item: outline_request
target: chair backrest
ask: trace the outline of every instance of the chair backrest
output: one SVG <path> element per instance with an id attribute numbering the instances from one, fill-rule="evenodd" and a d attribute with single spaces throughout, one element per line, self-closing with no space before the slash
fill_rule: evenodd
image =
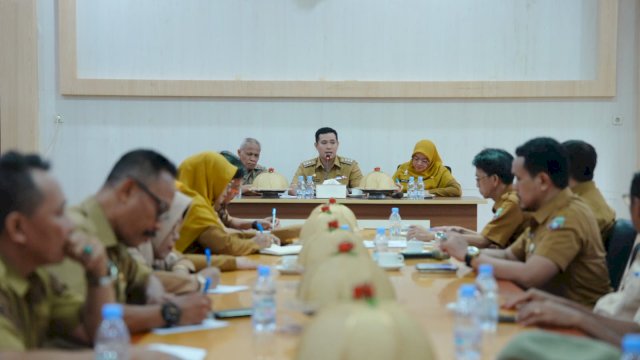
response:
<path id="1" fill-rule="evenodd" d="M 607 253 L 606 257 L 611 285 L 615 291 L 617 290 L 620 284 L 621 278 L 624 273 L 627 262 L 631 253 L 636 236 L 636 231 L 631 222 L 625 219 L 617 219 L 615 224 L 609 235 L 608 239 L 605 243 Z"/>

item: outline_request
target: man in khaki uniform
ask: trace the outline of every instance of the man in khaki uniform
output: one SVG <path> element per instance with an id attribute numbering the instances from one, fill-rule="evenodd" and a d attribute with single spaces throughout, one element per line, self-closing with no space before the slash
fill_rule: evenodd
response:
<path id="1" fill-rule="evenodd" d="M 101 309 L 103 304 L 113 302 L 114 295 L 107 272 L 107 258 L 104 247 L 96 240 L 88 237 L 72 236 L 73 223 L 64 213 L 65 199 L 58 183 L 47 171 L 49 165 L 36 155 L 22 155 L 13 151 L 0 157 L 0 358 L 9 355 L 3 351 L 21 351 L 40 348 L 55 337 L 91 344 L 101 320 Z M 88 279 L 85 290 L 88 294 L 86 305 L 80 295 L 72 292 L 60 281 L 44 269 L 44 265 L 61 262 L 67 255 L 78 264 L 79 275 Z M 20 355 L 19 358 L 29 358 L 29 355 Z"/>
<path id="2" fill-rule="evenodd" d="M 315 134 L 315 146 L 318 152 L 318 157 L 302 162 L 293 177 L 290 189 L 290 194 L 295 195 L 295 189 L 297 185 L 299 176 L 303 176 L 306 182 L 307 176 L 312 176 L 315 184 L 321 184 L 328 179 L 337 179 L 341 184 L 345 184 L 350 188 L 358 187 L 363 176 L 357 162 L 349 158 L 337 156 L 337 152 L 339 145 L 337 131 L 328 127 L 324 127 L 317 130 Z"/>
<path id="3" fill-rule="evenodd" d="M 447 232 L 447 239 L 441 246 L 445 252 L 475 268 L 483 263 L 493 264 L 496 278 L 509 280 L 525 288 L 543 288 L 557 295 L 591 306 L 602 296 L 610 291 L 609 281 L 604 249 L 595 218 L 584 202 L 568 190 L 568 162 L 566 153 L 558 142 L 549 138 L 536 138 L 525 143 L 516 150 L 517 157 L 513 163 L 512 170 L 518 181 L 516 185 L 522 208 L 533 212 L 529 225 L 513 245 L 504 250 L 492 249 L 479 250 L 475 247 L 467 245 L 466 241 L 455 232 Z"/>
<path id="4" fill-rule="evenodd" d="M 78 232 L 97 237 L 105 245 L 110 262 L 110 273 L 116 280 L 114 285 L 117 301 L 127 304 L 124 309 L 126 322 L 131 332 L 139 332 L 158 327 L 199 323 L 209 314 L 211 304 L 208 297 L 198 292 L 181 296 L 170 296 L 165 293 L 159 280 L 152 275 L 150 269 L 141 265 L 129 254 L 127 247 L 135 247 L 151 239 L 155 234 L 160 225 L 161 216 L 168 210 L 174 196 L 176 169 L 174 165 L 162 155 L 150 150 L 134 150 L 122 156 L 115 165 L 102 188 L 96 194 L 70 210 L 71 215 L 78 226 Z M 85 287 L 85 280 L 75 264 L 67 261 L 63 265 L 54 267 L 52 271 L 65 279 L 75 291 L 82 293 Z"/>
<path id="5" fill-rule="evenodd" d="M 505 306 L 512 308 L 518 308 L 518 321 L 527 326 L 537 325 L 577 329 L 597 339 L 609 342 L 615 346 L 619 346 L 622 336 L 628 333 L 640 333 L 640 278 L 637 274 L 640 270 L 640 256 L 636 255 L 617 292 L 603 296 L 592 310 L 576 302 L 555 296 L 539 290 L 532 289 L 508 301 Z M 640 231 L 640 173 L 636 173 L 631 183 L 630 198 L 631 202 L 629 206 L 632 221 L 636 230 Z"/>
<path id="6" fill-rule="evenodd" d="M 260 158 L 261 148 L 259 141 L 253 138 L 245 138 L 237 152 L 238 156 L 245 169 L 245 173 L 243 177 L 243 192 L 245 192 L 246 185 L 251 185 L 257 176 L 267 170 L 264 166 L 257 164 Z"/>
<path id="7" fill-rule="evenodd" d="M 595 216 L 600 230 L 603 241 L 606 243 L 615 224 L 615 212 L 607 203 L 593 180 L 594 173 L 597 161 L 597 154 L 593 146 L 583 141 L 577 140 L 569 140 L 562 144 L 567 152 L 569 160 L 569 185 L 571 189 L 576 195 L 580 196 L 589 207 Z"/>
<path id="8" fill-rule="evenodd" d="M 472 164 L 476 167 L 476 184 L 482 196 L 494 200 L 492 211 L 494 215 L 491 221 L 487 223 L 480 233 L 464 228 L 456 226 L 447 226 L 433 229 L 439 231 L 452 231 L 460 233 L 469 244 L 480 248 L 493 247 L 505 248 L 514 242 L 524 230 L 527 218 L 519 206 L 519 200 L 516 192 L 512 187 L 514 175 L 510 172 L 513 156 L 502 149 L 484 149 L 474 157 Z M 434 233 L 420 226 L 411 225 L 407 234 L 407 239 L 415 238 L 424 241 L 429 241 L 435 238 Z"/>

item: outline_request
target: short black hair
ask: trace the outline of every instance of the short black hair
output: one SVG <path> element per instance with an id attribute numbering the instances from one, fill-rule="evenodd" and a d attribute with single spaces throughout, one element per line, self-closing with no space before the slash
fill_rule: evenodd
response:
<path id="1" fill-rule="evenodd" d="M 567 153 L 569 161 L 569 174 L 572 179 L 579 182 L 584 182 L 593 180 L 594 172 L 597 162 L 597 154 L 595 148 L 588 143 L 580 140 L 570 140 L 562 143 L 562 145 Z"/>
<path id="2" fill-rule="evenodd" d="M 6 217 L 12 212 L 17 211 L 29 215 L 34 211 L 41 202 L 43 198 L 43 194 L 34 181 L 32 175 L 32 170 L 40 170 L 47 171 L 49 168 L 49 164 L 36 154 L 24 154 L 14 151 L 10 151 L 0 156 L 0 232 L 4 231 Z"/>
<path id="3" fill-rule="evenodd" d="M 337 131 L 329 127 L 323 127 L 319 129 L 318 129 L 315 134 L 315 142 L 317 143 L 319 140 L 319 136 L 323 134 L 333 133 L 336 137 L 336 140 L 338 140 L 338 135 Z"/>
<path id="4" fill-rule="evenodd" d="M 221 151 L 220 154 L 230 163 L 237 168 L 237 170 L 232 179 L 237 179 L 241 178 L 245 175 L 246 171 L 244 165 L 238 157 L 229 151 L 224 150 L 226 151 Z"/>
<path id="5" fill-rule="evenodd" d="M 539 137 L 528 141 L 516 149 L 516 156 L 524 158 L 524 167 L 532 177 L 542 172 L 547 173 L 556 187 L 563 189 L 567 187 L 569 178 L 568 169 L 568 158 L 566 152 L 560 143 L 554 139 L 546 137 Z"/>
<path id="6" fill-rule="evenodd" d="M 174 177 L 178 176 L 176 167 L 172 162 L 162 155 L 152 150 L 144 149 L 136 149 L 128 152 L 121 157 L 116 163 L 107 177 L 106 183 L 112 185 L 130 177 L 146 183 L 150 182 L 156 179 L 164 170 Z"/>
<path id="7" fill-rule="evenodd" d="M 639 198 L 640 200 L 640 172 L 636 172 L 633 177 L 632 180 L 630 190 L 630 196 L 632 197 Z"/>
<path id="8" fill-rule="evenodd" d="M 501 182 L 508 185 L 513 183 L 514 176 L 511 171 L 511 168 L 513 160 L 513 156 L 503 149 L 491 148 L 487 148 L 478 153 L 474 158 L 472 162 L 472 165 L 484 171 L 488 176 L 497 175 Z"/>

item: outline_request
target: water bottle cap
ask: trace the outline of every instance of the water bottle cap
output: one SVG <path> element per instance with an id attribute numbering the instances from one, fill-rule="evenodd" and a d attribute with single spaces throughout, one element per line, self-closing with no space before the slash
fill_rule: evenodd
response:
<path id="1" fill-rule="evenodd" d="M 344 224 L 340 226 L 340 229 L 345 230 L 350 230 L 350 228 L 348 224 Z"/>
<path id="2" fill-rule="evenodd" d="M 627 334 L 623 337 L 622 344 L 622 348 L 623 352 L 628 353 L 626 352 L 636 353 L 640 352 L 640 334 Z"/>
<path id="3" fill-rule="evenodd" d="M 479 269 L 479 274 L 484 275 L 493 275 L 493 266 L 490 264 L 481 264 L 478 269 Z"/>
<path id="4" fill-rule="evenodd" d="M 419 176 L 418 179 L 418 181 L 422 182 L 423 180 L 423 176 Z"/>
<path id="5" fill-rule="evenodd" d="M 307 178 L 308 182 L 310 180 L 312 180 L 313 176 L 312 175 L 308 175 Z"/>
<path id="6" fill-rule="evenodd" d="M 476 291 L 476 286 L 473 284 L 464 284 L 460 286 L 459 291 L 458 293 L 459 297 L 466 298 L 471 298 L 475 297 Z"/>
<path id="7" fill-rule="evenodd" d="M 111 319 L 122 318 L 123 314 L 123 308 L 121 304 L 115 303 L 108 303 L 103 305 L 102 310 L 102 315 L 103 319 Z"/>
<path id="8" fill-rule="evenodd" d="M 298 180 L 299 178 L 299 182 L 300 181 L 304 179 L 304 176 L 303 175 L 299 175 Z"/>
<path id="9" fill-rule="evenodd" d="M 380 235 L 384 235 L 386 230 L 384 227 L 378 227 L 377 230 L 377 234 Z"/>
<path id="10" fill-rule="evenodd" d="M 399 212 L 399 208 L 398 207 L 394 207 L 390 210 L 392 210 L 392 213 L 397 213 Z"/>
<path id="11" fill-rule="evenodd" d="M 413 176 L 409 178 L 410 183 L 411 182 L 414 182 L 415 180 L 415 179 Z"/>
<path id="12" fill-rule="evenodd" d="M 258 275 L 261 276 L 270 276 L 270 268 L 269 266 L 261 265 L 257 267 Z"/>

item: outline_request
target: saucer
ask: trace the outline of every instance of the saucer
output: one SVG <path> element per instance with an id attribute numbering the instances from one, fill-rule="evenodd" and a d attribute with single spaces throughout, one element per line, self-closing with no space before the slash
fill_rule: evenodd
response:
<path id="1" fill-rule="evenodd" d="M 378 265 L 382 268 L 386 270 L 391 271 L 400 270 L 406 264 L 402 263 L 397 263 L 395 264 L 383 264 L 385 265 L 380 264 Z"/>
<path id="2" fill-rule="evenodd" d="M 285 275 L 298 275 L 302 274 L 302 269 L 299 267 L 286 267 L 282 265 L 278 265 L 274 267 L 282 274 Z"/>

